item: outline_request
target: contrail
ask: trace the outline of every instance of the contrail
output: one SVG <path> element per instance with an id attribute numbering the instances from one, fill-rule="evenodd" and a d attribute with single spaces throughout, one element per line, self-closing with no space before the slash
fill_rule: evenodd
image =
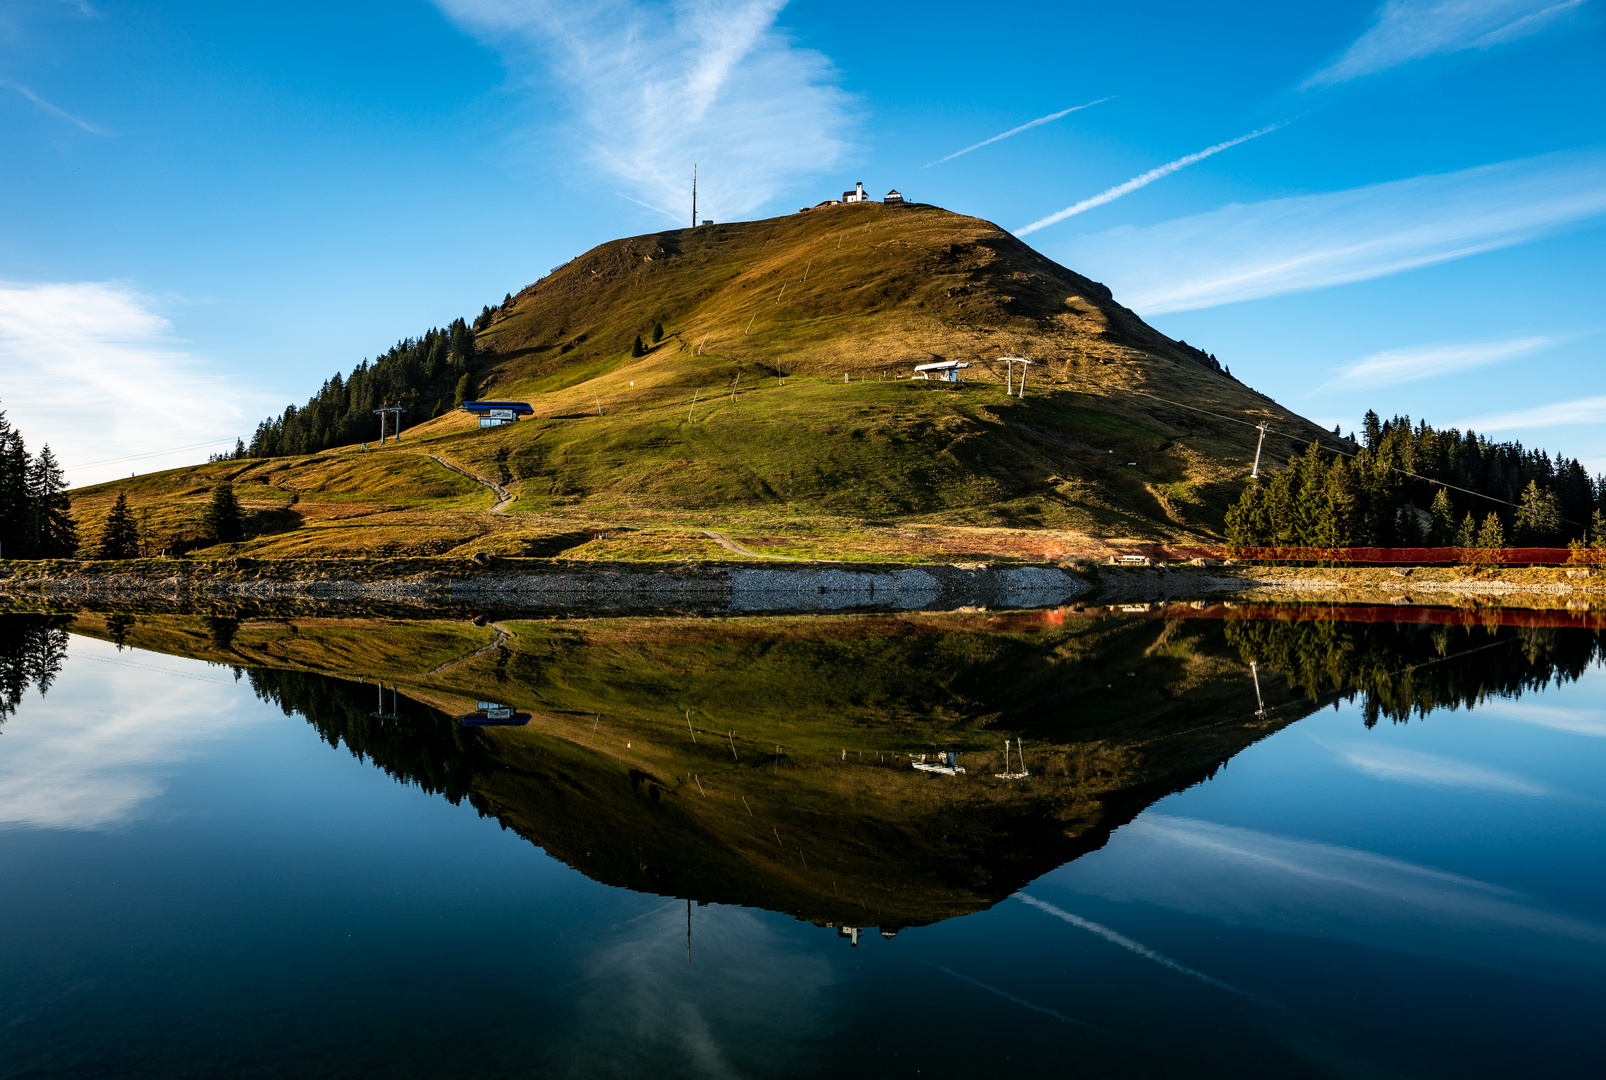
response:
<path id="1" fill-rule="evenodd" d="M 1023 236 L 1114 200 L 1192 164 L 1277 129 L 1288 122 L 1283 121 L 1186 156 L 1151 170 L 1101 193 L 1017 230 L 1014 235 Z"/>
<path id="2" fill-rule="evenodd" d="M 1038 1005 L 941 965 L 929 962 L 935 968 L 954 977 L 997 995 L 1031 1010 L 1046 1014 L 1062 1021 L 1075 1024 L 1095 1030 L 1099 1029 L 1083 1021 L 1069 1017 L 1055 1010 Z"/>
<path id="3" fill-rule="evenodd" d="M 1035 119 L 1001 134 L 997 135 L 930 163 L 922 168 L 928 168 L 948 161 L 995 142 L 1005 139 L 1034 127 L 1051 122 L 1071 113 L 1085 109 L 1112 99 L 1115 95 L 1073 107 Z"/>
<path id="4" fill-rule="evenodd" d="M 684 217 L 672 213 L 662 208 L 617 191 L 615 192 L 618 196 L 645 208 L 664 215 L 672 220 L 683 222 L 686 221 Z"/>
<path id="5" fill-rule="evenodd" d="M 1116 945 L 1169 969 L 1199 980 L 1214 987 L 1265 1005 L 1274 1005 L 1255 995 L 1239 989 L 1171 959 L 1107 927 L 1072 914 L 1052 904 L 1021 892 L 1014 894 L 1015 898 L 1076 926 L 1089 931 Z"/>
<path id="6" fill-rule="evenodd" d="M 11 87 L 30 101 L 44 109 L 94 135 L 105 137 L 110 133 L 71 114 L 40 97 L 26 87 L 16 83 L 8 83 Z"/>

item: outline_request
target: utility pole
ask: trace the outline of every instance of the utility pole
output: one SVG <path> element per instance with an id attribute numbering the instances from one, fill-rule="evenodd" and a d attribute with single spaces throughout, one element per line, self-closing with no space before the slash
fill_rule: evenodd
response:
<path id="1" fill-rule="evenodd" d="M 694 162 L 694 172 L 692 194 L 692 219 L 691 224 L 693 228 L 697 228 L 697 163 Z"/>
<path id="2" fill-rule="evenodd" d="M 1252 479 L 1258 479 L 1258 471 L 1264 439 L 1268 429 L 1268 425 L 1264 422 L 1256 426 L 1259 436 L 1254 465 L 1252 471 Z"/>

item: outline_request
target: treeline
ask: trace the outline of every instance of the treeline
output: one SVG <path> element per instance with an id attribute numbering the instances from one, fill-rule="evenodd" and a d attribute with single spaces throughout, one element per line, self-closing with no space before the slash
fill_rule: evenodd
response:
<path id="1" fill-rule="evenodd" d="M 1575 681 L 1606 657 L 1606 643 L 1597 632 L 1580 629 L 1425 625 L 1417 623 L 1374 624 L 1333 621 L 1232 620 L 1226 624 L 1226 635 L 1246 664 L 1253 660 L 1284 675 L 1293 690 L 1316 702 L 1328 695 L 1362 698 L 1364 723 L 1370 728 L 1382 717 L 1400 723 L 1440 708 L 1473 708 L 1490 697 L 1541 691 L 1553 683 Z"/>
<path id="2" fill-rule="evenodd" d="M 0 410 L 0 558 L 42 558 L 71 557 L 77 552 L 79 541 L 71 512 L 71 499 L 66 493 L 67 485 L 61 469 L 47 443 L 36 455 L 29 455 L 21 432 L 14 429 Z"/>
<path id="3" fill-rule="evenodd" d="M 1368 547 L 1457 546 L 1471 548 L 1540 547 L 1606 543 L 1606 476 L 1591 478 L 1579 461 L 1524 448 L 1520 442 L 1494 442 L 1470 431 L 1438 430 L 1404 416 L 1381 422 L 1375 412 L 1367 413 L 1361 449 L 1350 457 L 1313 445 L 1273 479 L 1252 483 L 1228 511 L 1225 531 L 1231 545 L 1257 547 Z"/>
<path id="4" fill-rule="evenodd" d="M 404 339 L 372 361 L 365 360 L 344 377 L 338 371 L 300 408 L 292 404 L 280 415 L 262 420 L 249 443 L 239 441 L 233 454 L 224 454 L 220 459 L 274 457 L 315 453 L 331 447 L 374 440 L 380 436 L 380 418 L 372 412 L 383 405 L 400 406 L 402 428 L 435 417 L 476 396 L 473 369 L 477 355 L 474 335 L 492 322 L 511 302 L 511 295 L 497 308 L 487 305 L 471 326 L 460 317 L 445 328 L 434 328 L 417 338 Z"/>
<path id="5" fill-rule="evenodd" d="M 402 703 L 412 717 L 407 724 L 386 723 L 373 716 L 381 693 L 375 685 L 360 686 L 319 674 L 256 668 L 246 672 L 256 697 L 279 708 L 288 716 L 299 714 L 312 725 L 332 748 L 344 744 L 358 760 L 372 761 L 400 782 L 418 785 L 423 791 L 444 796 L 455 804 L 471 794 L 474 775 L 456 723 L 430 707 L 409 700 Z M 392 695 L 388 689 L 383 692 L 386 707 L 391 707 Z"/>

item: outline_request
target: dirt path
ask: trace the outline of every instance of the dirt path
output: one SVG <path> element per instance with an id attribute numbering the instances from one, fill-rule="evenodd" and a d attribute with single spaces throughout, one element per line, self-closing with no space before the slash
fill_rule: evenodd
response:
<path id="1" fill-rule="evenodd" d="M 493 491 L 497 498 L 496 504 L 490 509 L 490 513 L 502 513 L 514 500 L 516 496 L 500 485 L 465 469 L 443 457 L 433 453 L 424 452 L 424 456 L 429 457 L 446 468 L 486 487 Z"/>
<path id="2" fill-rule="evenodd" d="M 809 562 L 818 561 L 800 557 L 766 554 L 754 551 L 733 541 L 721 533 L 710 530 L 701 530 L 702 534 L 713 540 L 722 548 L 733 553 L 753 557 L 764 559 L 786 561 L 802 561 Z"/>
<path id="3" fill-rule="evenodd" d="M 505 626 L 495 623 L 488 623 L 490 627 L 496 630 L 496 637 L 491 643 L 445 662 L 425 673 L 425 677 L 433 676 L 466 661 L 502 646 L 514 636 Z"/>

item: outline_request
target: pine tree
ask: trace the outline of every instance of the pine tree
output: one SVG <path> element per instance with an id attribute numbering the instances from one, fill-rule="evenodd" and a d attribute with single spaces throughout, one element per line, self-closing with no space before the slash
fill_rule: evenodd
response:
<path id="1" fill-rule="evenodd" d="M 1456 531 L 1453 507 L 1447 489 L 1441 486 L 1434 497 L 1430 510 L 1432 521 L 1430 533 L 1430 543 L 1434 546 L 1450 546 L 1455 543 Z"/>
<path id="2" fill-rule="evenodd" d="M 94 557 L 102 559 L 123 559 L 138 558 L 140 551 L 140 537 L 138 527 L 128 506 L 126 494 L 120 493 L 105 523 Z"/>
<path id="3" fill-rule="evenodd" d="M 654 345 L 658 344 L 664 337 L 664 329 L 661 321 L 655 323 L 652 329 L 651 340 Z"/>
<path id="4" fill-rule="evenodd" d="M 245 537 L 241 513 L 232 483 L 223 483 L 213 487 L 211 500 L 203 518 L 202 526 L 203 534 L 215 543 L 237 542 Z"/>
<path id="5" fill-rule="evenodd" d="M 1498 550 L 1506 547 L 1506 542 L 1504 529 L 1498 514 L 1491 511 L 1485 518 L 1479 531 L 1476 546 L 1480 548 Z"/>
<path id="6" fill-rule="evenodd" d="M 637 334 L 634 339 L 631 352 L 632 357 L 641 357 L 645 355 L 645 350 L 641 336 Z"/>
<path id="7" fill-rule="evenodd" d="M 1476 521 L 1472 513 L 1468 511 L 1457 532 L 1455 546 L 1465 549 L 1477 548 L 1478 537 Z"/>
<path id="8" fill-rule="evenodd" d="M 34 520 L 34 555 L 40 558 L 69 558 L 76 554 L 79 544 L 76 524 L 71 515 L 71 499 L 66 493 L 67 483 L 47 443 L 34 460 L 30 469 L 29 484 Z"/>

